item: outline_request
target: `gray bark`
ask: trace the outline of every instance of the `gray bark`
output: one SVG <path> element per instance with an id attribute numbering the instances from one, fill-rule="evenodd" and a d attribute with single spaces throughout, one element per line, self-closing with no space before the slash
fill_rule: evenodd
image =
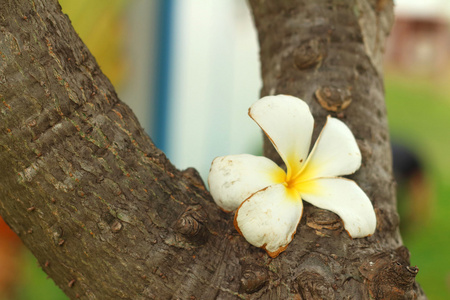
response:
<path id="1" fill-rule="evenodd" d="M 55 0 L 0 0 L 0 213 L 36 257 L 44 270 L 70 298 L 93 299 L 402 299 L 426 298 L 414 280 L 415 269 L 409 267 L 409 255 L 398 232 L 398 216 L 396 212 L 381 70 L 383 43 L 392 22 L 392 1 L 250 1 L 259 35 L 264 86 L 261 94 L 285 93 L 298 96 L 309 102 L 319 129 L 328 113 L 343 119 L 355 133 L 363 155 L 363 168 L 353 177 L 371 198 L 377 213 L 378 227 L 375 235 L 364 239 L 350 239 L 337 215 L 307 205 L 296 236 L 287 250 L 274 260 L 263 251 L 248 244 L 234 229 L 231 215 L 217 209 L 195 169 L 180 171 L 174 168 L 161 151 L 154 146 L 128 107 L 118 99 L 111 84 L 102 73 L 91 54 L 76 34 Z M 268 143 L 265 148 L 269 157 L 276 158 Z"/>

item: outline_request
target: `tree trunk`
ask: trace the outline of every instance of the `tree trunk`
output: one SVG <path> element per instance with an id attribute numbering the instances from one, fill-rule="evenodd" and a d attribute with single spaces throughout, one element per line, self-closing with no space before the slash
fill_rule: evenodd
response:
<path id="1" fill-rule="evenodd" d="M 392 23 L 392 1 L 314 1 L 298 0 L 270 1 L 250 0 L 259 35 L 264 86 L 262 95 L 284 93 L 301 97 L 309 103 L 320 129 L 326 115 L 330 113 L 344 120 L 355 133 L 363 155 L 363 167 L 353 177 L 369 196 L 376 208 L 378 224 L 376 233 L 368 238 L 352 240 L 344 230 L 338 216 L 307 204 L 294 240 L 284 253 L 272 260 L 263 250 L 249 245 L 234 229 L 231 215 L 223 212 L 214 204 L 195 170 L 178 171 L 151 142 L 128 107 L 118 99 L 113 88 L 71 26 L 68 17 L 62 13 L 56 0 L 0 0 L 0 118 L 0 213 L 38 259 L 42 268 L 70 298 L 93 299 L 401 299 L 426 298 L 415 281 L 416 270 L 409 267 L 408 251 L 403 247 L 398 228 L 381 70 L 381 58 L 385 37 Z M 275 157 L 268 143 L 265 148 L 268 156 Z"/>

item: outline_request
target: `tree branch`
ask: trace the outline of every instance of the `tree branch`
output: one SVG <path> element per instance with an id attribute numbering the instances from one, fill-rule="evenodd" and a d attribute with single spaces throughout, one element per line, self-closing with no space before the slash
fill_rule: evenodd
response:
<path id="1" fill-rule="evenodd" d="M 175 169 L 161 152 L 155 148 L 128 107 L 119 100 L 111 84 L 101 72 L 95 60 L 73 30 L 66 15 L 62 14 L 57 1 L 24 1 L 1 2 L 1 84 L 0 97 L 2 102 L 1 117 L 1 197 L 0 210 L 7 223 L 16 231 L 50 277 L 73 299 L 78 295 L 90 298 L 107 298 L 111 299 L 149 297 L 165 298 L 177 293 L 177 283 L 184 282 L 188 268 L 202 252 L 194 250 L 206 242 L 210 232 L 219 232 L 220 220 L 213 216 L 211 226 L 206 229 L 206 219 L 199 203 L 218 216 L 218 210 L 211 202 L 198 174 L 192 170 L 181 172 Z M 206 281 L 205 274 L 193 272 L 200 279 Z M 168 281 L 174 285 L 168 289 Z"/>

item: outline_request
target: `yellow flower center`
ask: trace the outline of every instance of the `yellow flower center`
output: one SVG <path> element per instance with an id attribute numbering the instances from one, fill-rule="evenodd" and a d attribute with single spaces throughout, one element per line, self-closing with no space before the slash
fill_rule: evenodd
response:
<path id="1" fill-rule="evenodd" d="M 288 197 L 291 199 L 299 199 L 301 202 L 299 195 L 312 193 L 317 193 L 317 185 L 314 179 L 317 169 L 317 167 L 311 164 L 311 161 L 306 165 L 302 165 L 301 162 L 298 162 L 294 159 L 290 159 L 287 172 L 280 169 L 273 173 L 273 179 L 274 183 L 280 183 L 286 186 L 288 193 L 292 193 L 292 196 L 297 195 L 294 197 Z"/>
<path id="2" fill-rule="evenodd" d="M 286 187 L 290 190 L 295 190 L 298 194 L 307 193 L 314 193 L 317 191 L 316 188 L 317 185 L 313 179 L 317 168 L 309 163 L 306 165 L 301 165 L 301 163 L 294 161 L 295 162 L 290 161 L 291 170 L 298 170 L 295 172 L 290 172 L 288 166 L 288 171 L 285 177 L 284 183 Z"/>

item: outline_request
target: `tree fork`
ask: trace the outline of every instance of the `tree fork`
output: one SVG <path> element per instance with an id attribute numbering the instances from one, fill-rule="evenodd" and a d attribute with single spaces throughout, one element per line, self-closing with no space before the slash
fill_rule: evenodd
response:
<path id="1" fill-rule="evenodd" d="M 373 237 L 351 240 L 334 214 L 307 205 L 296 237 L 286 251 L 273 260 L 262 250 L 249 245 L 233 228 L 233 216 L 222 212 L 214 204 L 195 170 L 178 171 L 151 142 L 128 107 L 118 99 L 110 82 L 101 72 L 95 60 L 76 34 L 55 0 L 1 0 L 0 5 L 0 171 L 0 213 L 38 259 L 42 268 L 70 298 L 93 299 L 318 299 L 340 299 L 350 295 L 361 298 L 398 299 L 402 297 L 424 297 L 414 278 L 416 270 L 408 265 L 408 252 L 402 245 L 399 233 L 390 163 L 386 156 L 389 150 L 380 67 L 383 41 L 392 20 L 392 3 L 388 1 L 369 2 L 357 1 L 250 1 L 259 33 L 264 86 L 262 94 L 287 93 L 301 97 L 309 103 L 316 119 L 322 124 L 327 112 L 323 107 L 337 107 L 336 115 L 342 117 L 359 139 L 364 165 L 354 178 L 371 198 L 377 210 L 378 228 Z"/>

